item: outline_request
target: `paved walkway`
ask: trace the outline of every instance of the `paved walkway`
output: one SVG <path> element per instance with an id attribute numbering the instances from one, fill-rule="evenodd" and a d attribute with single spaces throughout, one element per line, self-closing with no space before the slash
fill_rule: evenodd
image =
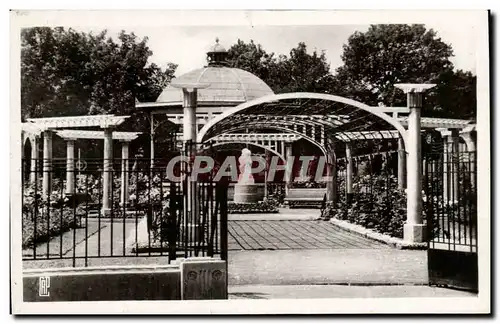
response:
<path id="1" fill-rule="evenodd" d="M 228 241 L 228 247 L 229 251 L 234 250 L 292 250 L 315 249 L 386 249 L 390 248 L 386 245 L 346 231 L 334 226 L 330 223 L 325 221 L 301 220 L 238 220 L 238 221 L 228 221 L 229 236 Z"/>
<path id="2" fill-rule="evenodd" d="M 422 297 L 466 297 L 477 298 L 476 294 L 468 292 L 427 286 L 397 286 L 393 285 L 379 286 L 358 286 L 336 285 L 303 285 L 299 286 L 295 285 L 267 286 L 263 285 L 257 286 L 254 285 L 250 286 L 241 285 L 243 286 L 229 286 L 229 299 L 291 299 L 322 298 L 386 298 L 409 297 L 415 298 Z"/>
<path id="3" fill-rule="evenodd" d="M 427 270 L 427 256 L 426 251 L 399 250 L 357 234 L 345 231 L 325 221 L 316 220 L 319 215 L 319 210 L 284 209 L 278 214 L 262 214 L 230 215 L 229 227 L 229 250 L 228 263 L 229 283 L 233 290 L 240 286 L 250 287 L 271 286 L 275 287 L 290 286 L 299 289 L 297 285 L 330 285 L 334 284 L 395 285 L 426 285 L 428 281 Z"/>
<path id="4" fill-rule="evenodd" d="M 228 262 L 229 282 L 230 286 L 253 285 L 275 285 L 370 284 L 392 284 L 423 285 L 427 283 L 427 257 L 425 251 L 403 251 L 340 229 L 327 222 L 314 220 L 319 210 L 284 210 L 280 214 L 260 215 L 257 221 L 254 215 L 232 215 L 229 224 L 229 258 Z M 108 222 L 102 222 L 100 232 L 98 224 L 89 220 L 89 238 L 87 247 L 84 242 L 81 229 L 77 231 L 75 255 L 82 257 L 86 251 L 88 256 L 105 256 L 108 258 L 93 258 L 88 260 L 88 265 L 121 264 L 149 264 L 166 262 L 166 257 L 145 257 L 145 255 L 118 258 L 110 257 L 124 254 L 124 237 L 134 234 L 135 224 L 134 220 L 120 220 L 112 225 Z M 48 260 L 44 261 L 28 261 L 24 263 L 25 267 L 71 266 L 72 260 Z M 63 252 L 67 258 L 73 256 L 73 250 L 64 245 Z M 60 247 L 51 242 L 50 251 L 60 251 Z M 83 265 L 84 260 L 80 259 L 76 265 Z M 113 242 L 111 242 L 111 232 L 113 232 Z M 74 241 L 68 237 L 64 241 Z M 37 254 L 45 250 L 41 248 Z"/>
<path id="5" fill-rule="evenodd" d="M 427 256 L 426 251 L 399 250 L 392 249 L 320 249 L 298 250 L 260 251 L 230 251 L 228 258 L 229 285 L 306 285 L 329 284 L 396 284 L 423 285 L 428 283 L 427 264 Z"/>

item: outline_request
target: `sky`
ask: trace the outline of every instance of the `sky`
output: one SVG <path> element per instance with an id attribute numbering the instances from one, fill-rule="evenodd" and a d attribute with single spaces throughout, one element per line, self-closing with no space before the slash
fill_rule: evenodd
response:
<path id="1" fill-rule="evenodd" d="M 220 39 L 219 43 L 227 49 L 239 39 L 248 42 L 252 40 L 256 43 L 261 44 L 267 52 L 289 55 L 290 49 L 296 47 L 299 42 L 305 42 L 308 47 L 308 51 L 324 51 L 333 71 L 342 64 L 341 56 L 342 52 L 342 46 L 346 43 L 349 36 L 356 31 L 367 31 L 370 25 L 313 25 L 307 26 L 301 25 L 291 26 L 139 26 L 118 28 L 113 25 L 110 29 L 105 26 L 93 27 L 72 27 L 77 30 L 97 32 L 107 28 L 109 35 L 115 37 L 121 29 L 134 33 L 140 37 L 148 37 L 148 44 L 153 53 L 150 61 L 164 67 L 169 61 L 178 64 L 176 76 L 206 65 L 206 52 L 215 42 L 216 36 Z M 426 27 L 434 29 L 442 40 L 452 46 L 455 56 L 451 59 L 456 69 L 462 69 L 476 73 L 475 41 L 474 32 L 466 24 L 451 24 L 446 21 L 442 23 L 427 24 Z"/>

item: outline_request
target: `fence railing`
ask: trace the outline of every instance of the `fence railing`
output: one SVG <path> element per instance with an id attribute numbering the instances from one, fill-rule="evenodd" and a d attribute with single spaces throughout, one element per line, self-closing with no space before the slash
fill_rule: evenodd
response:
<path id="1" fill-rule="evenodd" d="M 429 242 L 431 248 L 470 252 L 477 252 L 477 195 L 476 152 L 454 152 L 452 153 L 426 154 L 424 166 L 424 190 L 425 194 L 424 209 L 427 218 Z"/>
<path id="2" fill-rule="evenodd" d="M 27 159 L 23 161 L 22 212 L 22 236 L 23 260 L 68 260 L 74 265 L 89 265 L 89 260 L 122 257 L 143 257 L 147 256 L 166 257 L 169 263 L 177 257 L 227 255 L 227 184 L 222 181 L 214 182 L 210 177 L 191 182 L 188 178 L 172 180 L 167 174 L 168 161 L 143 159 L 87 160 L 83 168 L 81 163 L 68 167 L 68 162 L 55 159 L 49 161 Z M 180 177 L 184 171 L 179 169 L 173 172 Z"/>

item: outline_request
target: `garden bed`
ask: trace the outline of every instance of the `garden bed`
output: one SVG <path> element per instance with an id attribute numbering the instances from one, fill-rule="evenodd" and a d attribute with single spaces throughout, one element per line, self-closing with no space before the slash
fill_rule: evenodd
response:
<path id="1" fill-rule="evenodd" d="M 35 216 L 33 208 L 29 209 L 25 208 L 22 214 L 23 221 L 22 226 L 22 248 L 31 248 L 36 244 L 49 241 L 52 238 L 58 236 L 71 229 L 81 226 L 81 217 L 85 215 L 85 210 L 80 207 L 75 208 L 69 207 L 57 208 L 51 207 L 49 210 L 49 218 L 47 215 L 47 208 L 39 208 Z M 35 235 L 35 223 L 36 225 L 36 238 Z"/>
<path id="2" fill-rule="evenodd" d="M 228 214 L 244 214 L 265 213 L 279 213 L 278 207 L 279 205 L 277 201 L 271 200 L 264 201 L 255 203 L 244 204 L 240 203 L 228 202 Z"/>
<path id="3" fill-rule="evenodd" d="M 403 239 L 403 227 L 406 216 L 406 195 L 404 191 L 397 188 L 397 179 L 392 176 L 375 176 L 365 177 L 354 182 L 355 193 L 351 198 L 351 202 L 347 202 L 345 196 L 341 196 L 339 202 L 335 205 L 328 202 L 322 214 L 321 218 L 325 220 L 336 219 L 358 225 L 375 232 L 397 238 Z"/>

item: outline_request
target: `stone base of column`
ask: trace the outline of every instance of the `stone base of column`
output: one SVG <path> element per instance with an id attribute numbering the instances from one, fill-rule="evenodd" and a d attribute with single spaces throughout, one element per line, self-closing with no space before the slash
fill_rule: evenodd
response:
<path id="1" fill-rule="evenodd" d="M 101 217 L 110 217 L 111 215 L 111 208 L 105 208 L 101 209 Z"/>
<path id="2" fill-rule="evenodd" d="M 415 243 L 421 243 L 426 241 L 426 226 L 423 224 L 404 224 L 403 232 L 405 241 Z"/>

